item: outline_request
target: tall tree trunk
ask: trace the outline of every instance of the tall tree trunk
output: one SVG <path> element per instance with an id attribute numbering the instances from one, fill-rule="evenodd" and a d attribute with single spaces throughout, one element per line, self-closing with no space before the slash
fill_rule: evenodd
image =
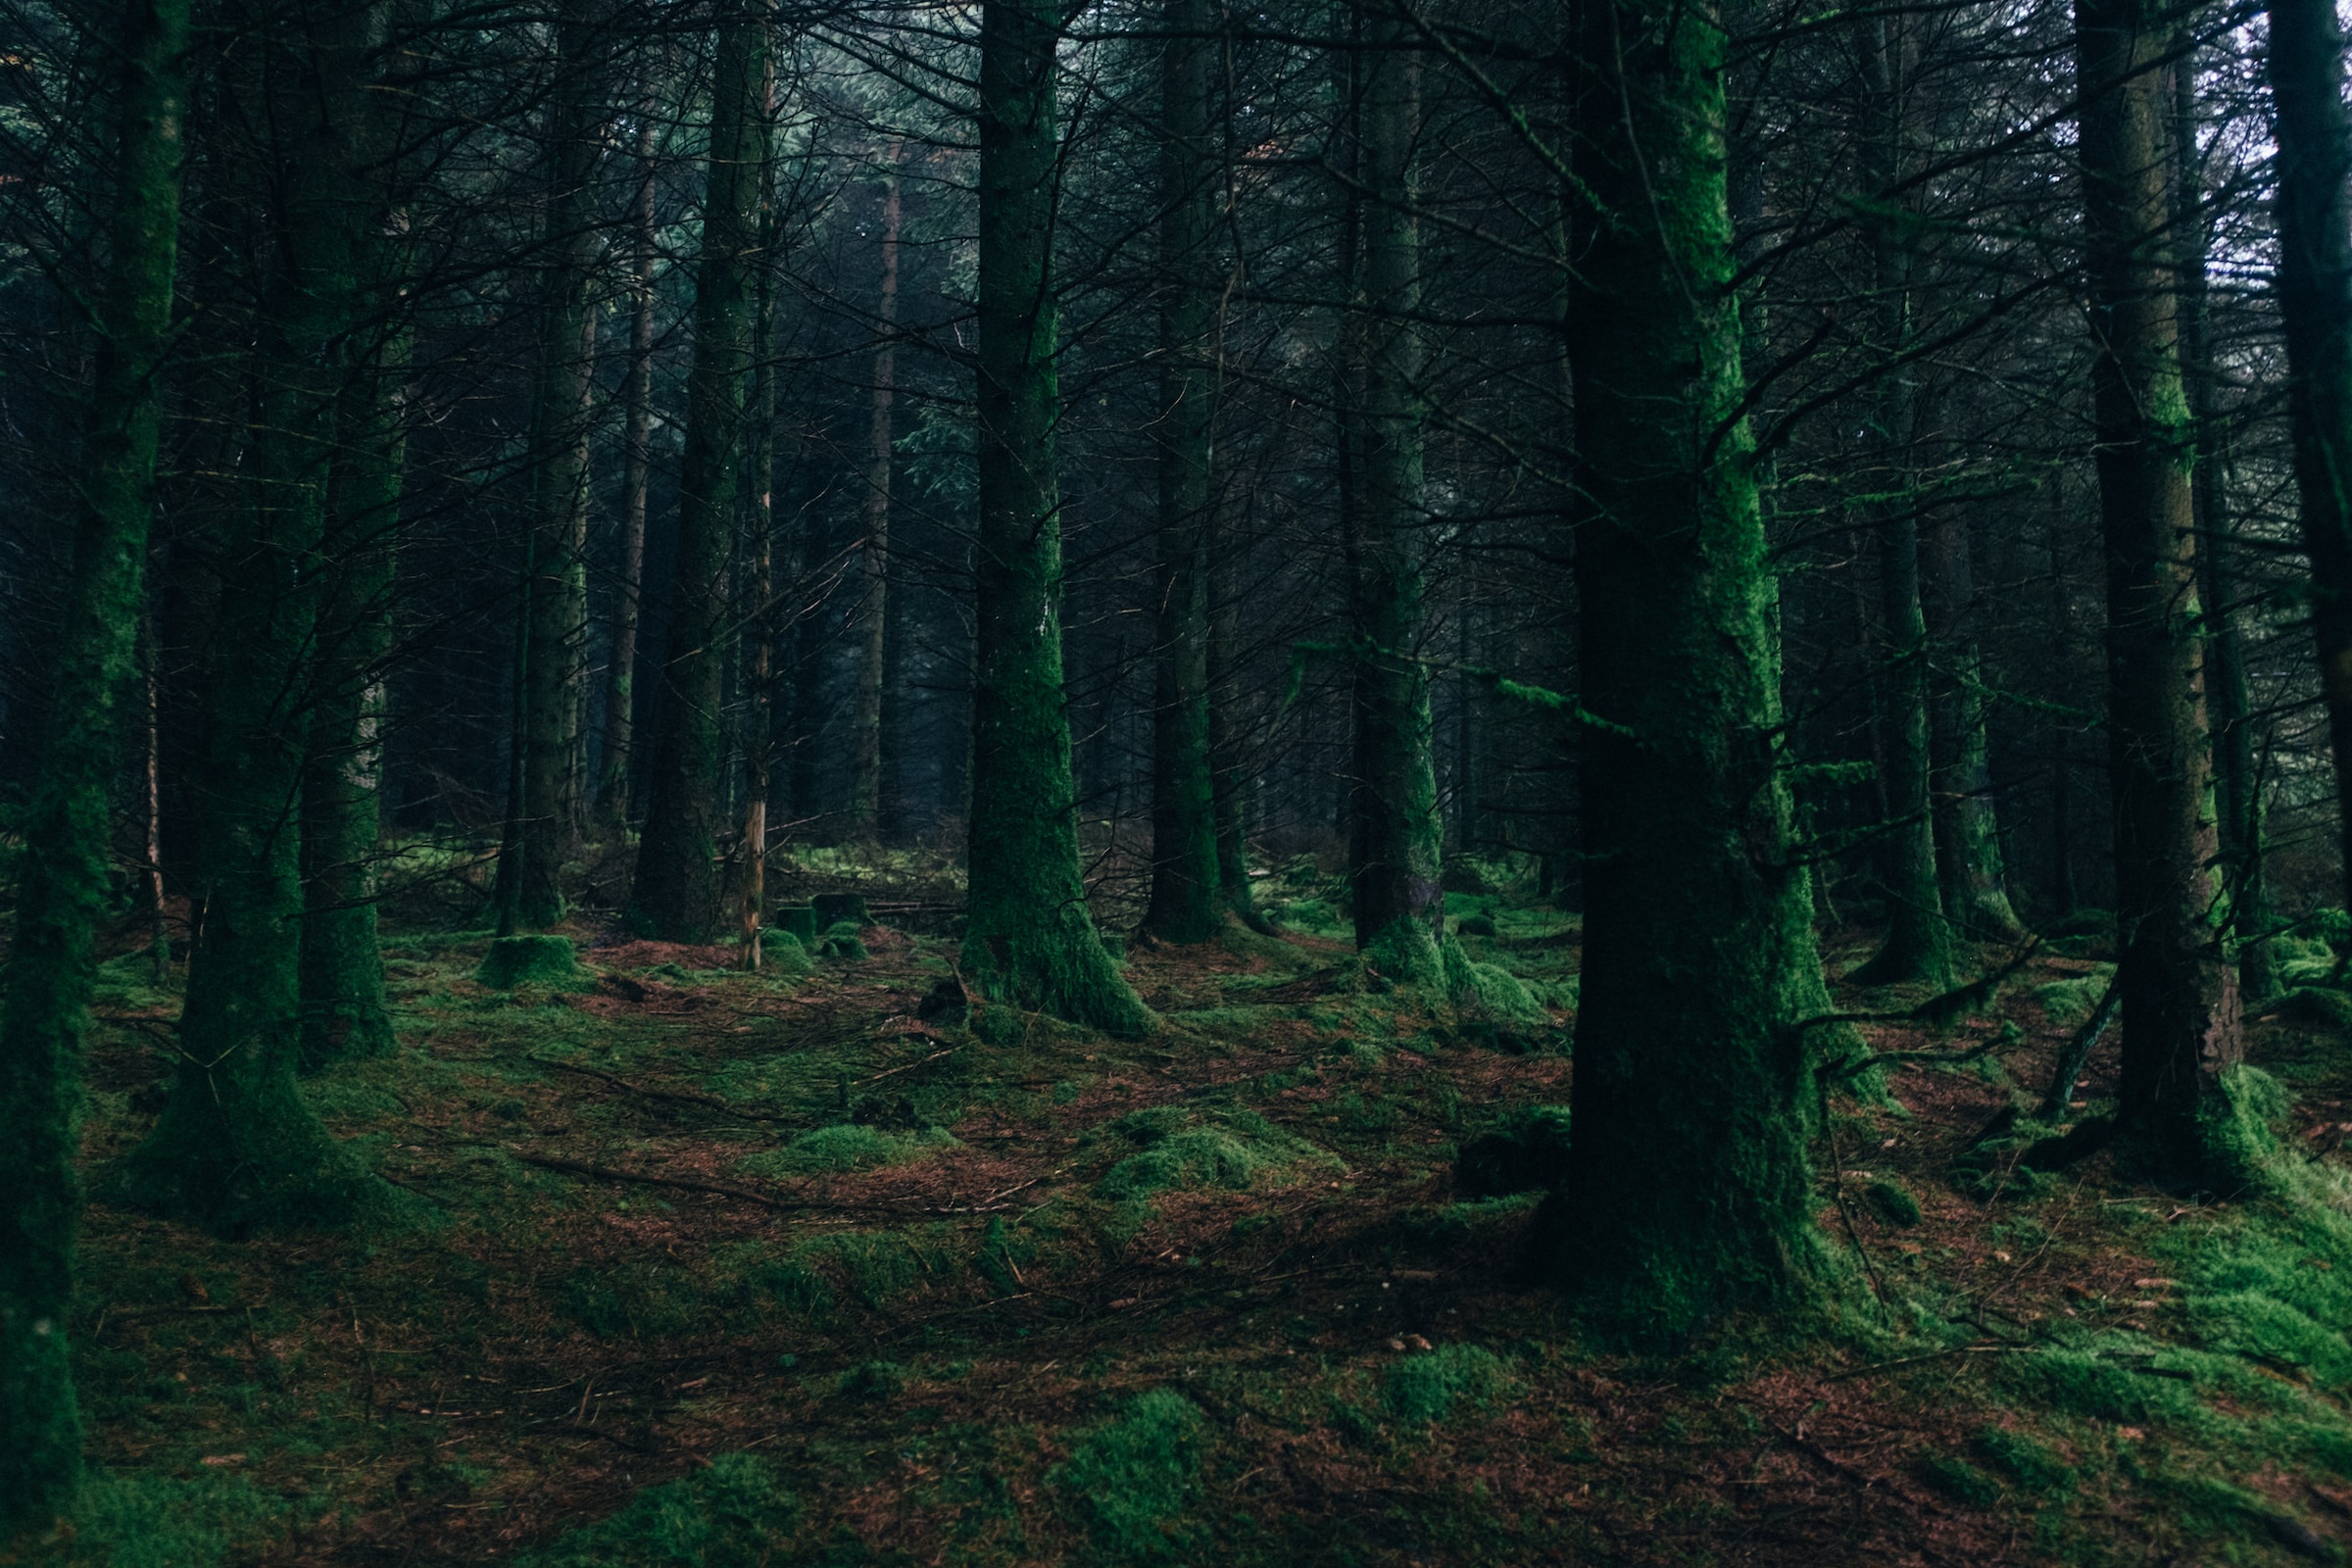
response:
<path id="1" fill-rule="evenodd" d="M 1434 766 L 1430 681 L 1423 656 L 1423 410 L 1420 384 L 1426 357 L 1417 316 L 1420 304 L 1419 251 L 1411 170 L 1419 118 L 1419 60 L 1407 45 L 1416 34 L 1405 21 L 1380 13 L 1366 18 L 1360 118 L 1362 203 L 1362 436 L 1352 610 L 1357 776 L 1354 796 L 1353 923 L 1358 950 L 1376 950 L 1396 972 L 1422 981 L 1434 972 L 1435 941 L 1443 935 L 1442 830 Z"/>
<path id="2" fill-rule="evenodd" d="M 696 300 L 696 337 L 690 373 L 675 571 L 651 793 L 631 898 L 631 924 L 651 935 L 676 941 L 707 941 L 720 922 L 721 881 L 717 865 L 725 739 L 721 720 L 727 608 L 724 584 L 738 476 L 746 379 L 752 363 L 757 270 L 762 266 L 760 192 L 766 164 L 768 18 L 761 12 L 734 17 L 720 28 Z"/>
<path id="3" fill-rule="evenodd" d="M 199 779 L 197 867 L 204 917 L 190 965 L 176 1078 L 157 1126 L 120 1169 L 121 1197 L 135 1206 L 234 1234 L 264 1224 L 340 1223 L 386 1203 L 391 1193 L 327 1133 L 299 1092 L 301 887 L 299 807 L 319 604 L 316 565 L 322 543 L 338 408 L 354 368 L 350 358 L 374 201 L 356 172 L 364 155 L 361 70 L 381 43 L 382 10 L 335 6 L 292 16 L 261 40 L 270 57 L 238 93 L 257 167 L 242 172 L 257 193 L 255 237 L 263 258 L 244 491 L 218 543 L 222 585 Z"/>
<path id="4" fill-rule="evenodd" d="M 602 60 L 607 52 L 605 0 L 574 0 L 564 9 L 557 46 L 557 86 L 547 125 L 548 186 L 539 240 L 542 262 L 532 411 L 528 559 L 522 593 L 528 645 L 523 659 L 521 727 L 513 740 L 522 759 L 513 855 L 501 859 L 499 895 L 501 932 L 555 925 L 566 912 L 559 874 L 573 846 L 577 788 L 572 773 L 577 683 L 584 663 L 586 619 L 584 561 L 588 475 L 587 443 L 594 323 L 589 291 L 600 248 L 597 177 L 606 112 Z"/>
<path id="5" fill-rule="evenodd" d="M 2162 153 L 2162 76 L 2157 63 L 2171 41 L 2171 20 L 2152 0 L 2077 0 L 2076 23 L 2085 245 L 2093 333 L 2093 406 L 2107 588 L 2110 762 L 2123 1009 L 2121 1126 L 2159 1167 L 2191 1178 L 2205 1170 L 2204 1114 L 2221 1097 L 2221 1074 L 2242 1055 L 2235 973 L 2224 959 L 2220 918 L 2224 902 L 2208 758 L 2191 491 L 2194 433 L 2182 392 L 2171 256 L 2170 170 Z"/>
<path id="6" fill-rule="evenodd" d="M 1878 393 L 1870 445 L 1881 461 L 1878 538 L 1886 660 L 1884 682 L 1887 821 L 1886 891 L 1887 935 L 1878 955 L 1852 977 L 1865 984 L 1924 981 L 1940 985 L 1951 977 L 1951 936 L 1937 879 L 1933 799 L 1928 641 L 1921 583 L 1918 499 L 1912 470 L 1921 398 L 1916 368 L 1899 366 L 1889 371 Z M 1897 190 L 1905 170 L 1903 39 L 1890 34 L 1901 19 L 1873 15 L 1860 22 L 1866 97 L 1863 153 L 1865 181 L 1875 191 Z M 1909 347 L 1912 335 L 1911 260 L 1894 225 L 1882 220 L 1872 234 L 1873 281 L 1872 320 L 1879 353 L 1893 361 Z"/>
<path id="7" fill-rule="evenodd" d="M 875 319 L 877 339 L 872 362 L 866 487 L 861 507 L 862 536 L 857 579 L 858 599 L 852 618 L 858 634 L 850 753 L 851 772 L 847 835 L 856 842 L 875 841 L 881 826 L 884 694 L 888 616 L 887 582 L 893 463 L 896 327 L 899 302 L 900 238 L 903 209 L 899 164 L 904 148 L 894 140 L 884 177 Z"/>
<path id="8" fill-rule="evenodd" d="M 2330 0 L 2271 0 L 2269 68 L 2278 141 L 2278 291 L 2288 357 L 2288 396 L 2304 545 L 2312 565 L 2314 630 L 2334 762 L 2345 905 L 2352 907 L 2352 139 L 2342 99 L 2344 42 Z"/>
<path id="9" fill-rule="evenodd" d="M 2176 210 L 2181 255 L 2180 331 L 2186 394 L 2197 442 L 2192 497 L 2198 535 L 2207 542 L 2198 554 L 2199 589 L 2205 606 L 2207 671 L 2213 713 L 2219 832 L 2229 877 L 2230 917 L 2237 948 L 2241 1003 L 2265 1004 L 2280 989 L 2269 935 L 2271 924 L 2263 840 L 2265 826 L 2251 690 L 2237 602 L 2240 594 L 2228 483 L 2229 428 L 2216 404 L 2220 373 L 2214 362 L 2209 330 L 2207 262 L 2211 239 L 2206 216 L 2203 160 L 2197 143 L 2196 53 L 2191 46 L 2175 65 L 2172 138 L 2176 167 Z"/>
<path id="10" fill-rule="evenodd" d="M 985 0 L 982 17 L 979 112 L 977 646 L 964 969 L 986 997 L 1117 1032 L 1138 1033 L 1152 1017 L 1105 953 L 1087 908 L 1079 853 L 1059 615 L 1062 583 L 1056 441 L 1058 311 L 1053 255 L 1058 146 L 1055 73 L 1060 10 L 1054 0 Z"/>
<path id="11" fill-rule="evenodd" d="M 1926 526 L 1922 541 L 1922 598 L 1928 637 L 1936 655 L 1930 710 L 1935 846 L 1941 904 L 1953 935 L 1984 941 L 2018 941 L 2026 935 L 2008 895 L 1989 762 L 1989 744 L 1981 652 L 1973 626 L 1974 579 L 1969 525 L 1956 510 L 1946 507 Z"/>
<path id="12" fill-rule="evenodd" d="M 1144 927 L 1168 942 L 1195 943 L 1213 935 L 1222 922 L 1208 692 L 1208 578 L 1205 549 L 1211 526 L 1211 464 L 1217 376 L 1211 358 L 1213 304 L 1208 270 L 1215 214 L 1209 124 L 1211 10 L 1207 0 L 1168 0 L 1163 9 L 1159 289 L 1159 402 L 1156 424 L 1158 498 L 1152 798 L 1152 871 Z"/>
<path id="13" fill-rule="evenodd" d="M 761 173 L 761 263 L 756 287 L 754 341 L 757 346 L 741 484 L 744 518 L 741 675 L 745 800 L 738 853 L 741 878 L 738 905 L 743 968 L 756 970 L 760 964 L 774 732 L 772 700 L 773 668 L 772 494 L 777 392 L 774 282 L 781 228 L 772 166 Z M 763 91 L 763 113 L 771 129 L 775 114 L 772 60 Z"/>
<path id="14" fill-rule="evenodd" d="M 79 1422 L 66 1331 L 73 1302 L 83 1054 L 96 932 L 111 904 L 111 786 L 119 771 L 122 707 L 135 661 L 160 418 L 157 379 L 170 335 L 178 230 L 182 130 L 191 27 L 188 0 L 127 0 L 110 44 L 120 52 L 115 208 L 110 224 L 111 256 L 97 315 L 99 351 L 74 502 L 74 567 L 49 688 L 50 711 L 34 787 L 23 817 L 16 925 L 0 999 L 0 1543 L 47 1524 L 74 1496 L 80 1476 Z"/>
<path id="15" fill-rule="evenodd" d="M 658 126 L 654 94 L 649 90 L 640 98 L 635 158 L 637 181 L 632 207 L 633 254 L 630 275 L 632 314 L 629 365 L 624 391 L 623 472 L 619 512 L 618 573 L 612 629 L 598 799 L 603 829 L 616 838 L 625 830 L 628 815 L 634 711 L 634 688 L 651 466 L 652 378 L 655 332 L 654 277 L 658 251 L 656 217 Z"/>
<path id="16" fill-rule="evenodd" d="M 1248 841 L 1253 783 L 1245 740 L 1235 715 L 1243 673 L 1240 626 L 1241 583 L 1233 545 L 1228 537 L 1226 547 L 1209 553 L 1210 596 L 1207 662 L 1209 733 L 1219 882 L 1223 906 L 1260 934 L 1272 934 L 1272 924 L 1256 909 L 1248 868 Z M 1231 524 L 1211 520 L 1220 535 Z"/>
<path id="17" fill-rule="evenodd" d="M 1774 582 L 1751 468 L 1725 174 L 1722 27 L 1716 12 L 1657 0 L 1585 0 L 1577 25 L 1573 165 L 1588 206 L 1578 214 L 1569 332 L 1585 515 L 1577 538 L 1584 705 L 1597 717 L 1585 738 L 1586 946 L 1572 1103 L 1575 1123 L 1557 1266 L 1606 1322 L 1644 1339 L 1672 1339 L 1729 1308 L 1785 1301 L 1807 1291 L 1814 1192 L 1807 1161 L 1814 1062 L 1801 1022 L 1826 1010 L 1805 866 L 1795 851 L 1785 772 Z"/>

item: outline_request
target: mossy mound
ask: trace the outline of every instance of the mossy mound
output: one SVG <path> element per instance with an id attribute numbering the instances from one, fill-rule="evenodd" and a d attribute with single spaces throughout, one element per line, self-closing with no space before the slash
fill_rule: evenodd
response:
<path id="1" fill-rule="evenodd" d="M 580 979 L 580 971 L 572 939 L 561 935 L 535 934 L 500 938 L 493 942 L 472 978 L 491 989 L 510 990 L 524 984 L 568 985 Z"/>
<path id="2" fill-rule="evenodd" d="M 1400 1420 L 1425 1423 L 1445 1420 L 1459 1402 L 1486 1409 L 1506 1390 L 1509 1381 L 1502 1361 L 1479 1346 L 1456 1344 L 1405 1357 L 1392 1367 L 1382 1386 L 1382 1404 Z"/>
<path id="3" fill-rule="evenodd" d="M 1163 1389 L 1147 1392 L 1133 1400 L 1119 1418 L 1094 1432 L 1077 1446 L 1068 1461 L 1051 1473 L 1050 1480 L 1085 1521 L 1107 1562 L 1164 1561 L 1184 1554 L 1189 1541 L 1174 1528 L 1198 1494 L 1205 1420 L 1200 1409 L 1179 1394 Z"/>
<path id="4" fill-rule="evenodd" d="M 1140 1146 L 1139 1152 L 1119 1160 L 1096 1185 L 1098 1195 L 1114 1200 L 1142 1199 L 1170 1190 L 1249 1190 L 1269 1173 L 1308 1163 L 1337 1167 L 1338 1158 L 1277 1129 L 1255 1112 L 1240 1109 L 1224 1113 L 1213 1123 L 1199 1122 L 1178 1106 L 1136 1111 L 1111 1123 L 1107 1131 L 1125 1143 Z"/>
<path id="5" fill-rule="evenodd" d="M 807 948 L 794 932 L 770 926 L 760 932 L 762 966 L 788 976 L 801 976 L 813 972 L 814 962 Z"/>
<path id="6" fill-rule="evenodd" d="M 1498 1127 L 1468 1142 L 1454 1165 L 1456 1188 L 1469 1197 L 1492 1198 L 1540 1189 L 1555 1189 L 1566 1176 L 1570 1136 L 1570 1113 L 1566 1106 L 1532 1106 L 1514 1113 Z"/>
<path id="7" fill-rule="evenodd" d="M 1865 1200 L 1874 1213 L 1885 1223 L 1899 1228 L 1915 1227 L 1922 1222 L 1922 1211 L 1917 1201 L 1907 1190 L 1892 1181 L 1877 1180 L 1870 1183 L 1864 1193 Z"/>
<path id="8" fill-rule="evenodd" d="M 652 1568 L 685 1565 L 748 1564 L 786 1560 L 801 1505 L 762 1456 L 738 1453 L 719 1456 L 702 1470 L 641 1492 L 626 1509 L 597 1524 L 568 1533 L 553 1545 L 519 1559 L 528 1568 Z"/>
<path id="9" fill-rule="evenodd" d="M 817 952 L 820 956 L 849 961 L 863 961 L 870 956 L 861 939 L 861 929 L 856 922 L 845 920 L 831 925 L 817 945 Z"/>
<path id="10" fill-rule="evenodd" d="M 890 1132 L 870 1126 L 845 1123 L 805 1132 L 782 1150 L 752 1156 L 736 1167 L 746 1175 L 796 1176 L 879 1168 L 915 1162 L 956 1145 L 956 1140 L 941 1128 L 910 1133 Z"/>

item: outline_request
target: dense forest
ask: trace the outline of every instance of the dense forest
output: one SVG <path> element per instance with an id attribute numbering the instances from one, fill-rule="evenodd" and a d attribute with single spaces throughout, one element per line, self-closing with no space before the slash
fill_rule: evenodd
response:
<path id="1" fill-rule="evenodd" d="M 2352 1540 L 2352 119 L 2333 1 L 1788 0 L 0 0 L 0 1561 L 172 1568 L 247 1564 L 752 1564 L 2244 1563 L 2343 1560 Z"/>

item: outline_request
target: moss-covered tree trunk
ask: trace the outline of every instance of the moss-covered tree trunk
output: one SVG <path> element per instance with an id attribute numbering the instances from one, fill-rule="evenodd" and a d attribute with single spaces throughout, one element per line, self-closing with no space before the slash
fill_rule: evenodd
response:
<path id="1" fill-rule="evenodd" d="M 1933 764 L 1927 627 L 1922 595 L 1918 497 L 1913 465 L 1922 397 L 1916 367 L 1894 363 L 1877 391 L 1867 442 L 1878 463 L 1875 506 L 1884 640 L 1884 781 L 1888 812 L 1884 877 L 1886 934 L 1880 952 L 1853 977 L 1865 983 L 1946 982 L 1951 974 L 1951 934 L 1938 885 L 1932 789 Z M 1899 190 L 1906 167 L 1905 62 L 1908 51 L 1900 18 L 1872 15 L 1857 22 L 1862 65 L 1862 174 L 1871 193 Z M 1873 295 L 1869 317 L 1878 356 L 1898 363 L 1913 338 L 1912 260 L 1894 223 L 1882 220 L 1871 234 Z"/>
<path id="2" fill-rule="evenodd" d="M 516 734 L 520 795 L 511 808 L 515 819 L 499 870 L 500 933 L 554 926 L 566 912 L 560 872 L 573 846 L 575 689 L 585 662 L 587 610 L 584 567 L 594 320 L 590 306 L 591 284 L 602 247 L 598 180 L 606 107 L 602 63 L 607 52 L 605 0 L 574 0 L 563 10 L 557 40 L 555 87 L 547 121 L 546 186 L 539 236 L 540 271 L 529 453 L 528 538 L 522 592 L 525 646 Z"/>
<path id="3" fill-rule="evenodd" d="M 1423 656 L 1423 376 L 1426 355 L 1420 323 L 1420 263 L 1411 168 L 1419 119 L 1419 64 L 1409 24 L 1390 15 L 1366 17 L 1360 72 L 1361 269 L 1361 401 L 1352 590 L 1356 781 L 1353 789 L 1350 878 L 1357 947 L 1380 952 L 1386 964 L 1420 981 L 1431 974 L 1444 915 L 1441 886 L 1442 829 L 1434 766 L 1430 681 Z"/>
<path id="4" fill-rule="evenodd" d="M 2342 100 L 2345 46 L 2331 0 L 2271 0 L 2269 68 L 2278 150 L 2277 210 L 2279 244 L 2278 293 L 2288 356 L 2288 395 L 2303 540 L 2311 565 L 2313 622 L 2334 763 L 2347 906 L 2352 906 L 2352 133 Z"/>
<path id="5" fill-rule="evenodd" d="M 656 224 L 658 124 L 652 92 L 640 97 L 635 154 L 636 182 L 631 211 L 633 252 L 630 269 L 631 328 L 628 367 L 623 393 L 623 467 L 618 523 L 618 551 L 597 797 L 600 829 L 618 838 L 627 823 L 634 723 L 635 674 L 651 466 L 652 381 L 655 336 L 655 270 L 659 251 Z"/>
<path id="6" fill-rule="evenodd" d="M 296 1086 L 300 1040 L 300 801 L 321 588 L 319 567 L 339 405 L 349 377 L 373 197 L 357 172 L 364 155 L 359 79 L 381 41 L 383 11 L 335 6 L 287 15 L 255 43 L 268 53 L 235 91 L 250 168 L 237 172 L 253 198 L 260 304 L 248 370 L 254 387 L 241 492 L 216 542 L 222 585 L 205 699 L 205 737 L 196 785 L 197 890 L 206 913 L 190 964 L 176 1076 L 160 1121 L 118 1173 L 122 1199 L 155 1212 L 234 1232 L 265 1224 L 337 1223 L 357 1217 L 390 1193 L 322 1127 Z"/>
<path id="7" fill-rule="evenodd" d="M 1814 1067 L 1799 1022 L 1825 1008 L 1805 869 L 1794 854 L 1784 765 L 1773 582 L 1740 407 L 1743 389 L 1725 170 L 1722 28 L 1716 12 L 1653 0 L 1587 0 L 1577 26 L 1573 164 L 1588 205 L 1576 215 L 1569 333 L 1585 513 L 1577 540 L 1584 704 L 1601 722 L 1585 737 L 1583 791 L 1587 907 L 1571 1158 L 1556 1266 L 1606 1321 L 1654 1340 L 1687 1333 L 1727 1308 L 1784 1303 L 1806 1294 L 1813 1242 L 1807 1146 Z"/>
<path id="8" fill-rule="evenodd" d="M 175 268 L 190 9 L 185 0 L 128 0 L 108 42 L 119 60 L 115 195 L 109 270 L 99 299 L 99 349 L 74 503 L 73 573 L 50 679 L 50 714 L 33 790 L 24 809 L 14 932 L 0 1010 L 0 1547 L 22 1531 L 43 1527 L 71 1501 L 80 1474 L 79 1424 L 66 1330 L 73 1301 L 83 1048 L 93 980 L 93 939 L 110 904 L 111 804 L 142 613 L 142 583 L 160 422 L 157 379 L 169 338 Z"/>
<path id="9" fill-rule="evenodd" d="M 696 335 L 688 387 L 675 573 L 649 799 L 631 897 L 631 923 L 651 935 L 676 941 L 707 941 L 721 923 L 721 877 L 717 859 L 723 824 L 720 792 L 727 756 L 721 710 L 728 610 L 724 579 L 732 539 L 747 377 L 753 359 L 757 273 L 763 262 L 760 189 L 767 163 L 768 121 L 764 110 L 769 40 L 766 17 L 756 13 L 734 16 L 719 30 L 695 312 Z"/>
<path id="10" fill-rule="evenodd" d="M 1059 176 L 1055 73 L 1060 12 L 1054 0 L 986 0 L 982 14 L 979 112 L 977 644 L 964 972 L 986 997 L 1121 1033 L 1142 1030 L 1151 1016 L 1103 950 L 1086 903 L 1078 842 L 1059 616 L 1062 582 L 1056 429 L 1059 413 L 1054 226 Z"/>
<path id="11" fill-rule="evenodd" d="M 2201 1117 L 2221 1093 L 2219 1075 L 2242 1054 L 2236 981 L 2221 941 L 2226 910 L 2210 778 L 2191 490 L 2194 432 L 2182 389 L 2176 311 L 2170 169 L 2163 155 L 2163 77 L 2158 66 L 2172 39 L 2170 15 L 2148 0 L 2079 0 L 2075 10 L 2085 245 L 2093 334 L 2093 409 L 2107 591 L 2110 763 L 2123 1014 L 2121 1125 L 2158 1167 L 2191 1178 L 2205 1169 Z"/>
<path id="12" fill-rule="evenodd" d="M 857 580 L 858 661 L 852 706 L 849 810 L 844 830 L 853 841 L 869 843 L 878 837 L 881 825 L 885 677 L 887 669 L 888 587 L 901 232 L 904 211 L 899 166 L 904 146 L 894 139 L 889 149 L 882 193 L 875 318 L 877 340 L 872 359 L 865 489 L 860 508 L 861 537 Z"/>
<path id="13" fill-rule="evenodd" d="M 1168 0 L 1163 10 L 1159 259 L 1159 404 L 1155 425 L 1158 495 L 1152 800 L 1152 869 L 1144 926 L 1163 940 L 1186 943 L 1207 939 L 1222 922 L 1209 729 L 1207 540 L 1210 530 L 1212 439 L 1216 383 L 1209 248 L 1214 222 L 1209 119 L 1211 12 L 1206 0 Z"/>
<path id="14" fill-rule="evenodd" d="M 2174 70 L 2172 143 L 2176 167 L 2176 221 L 2181 258 L 2180 333 L 2186 394 L 2197 441 L 2192 496 L 2197 532 L 2204 543 L 2197 556 L 2200 593 L 2206 608 L 2206 670 L 2212 716 L 2219 834 L 2230 882 L 2230 907 L 2236 944 L 2241 1004 L 2259 1006 L 2280 990 L 2270 933 L 2272 921 L 2265 861 L 2265 815 L 2236 562 L 2238 548 L 2229 489 L 2230 430 L 2217 403 L 2222 370 L 2214 362 L 2208 317 L 2210 227 L 2206 207 L 2204 155 L 2200 146 L 2194 47 Z"/>
<path id="15" fill-rule="evenodd" d="M 1921 541 L 1922 598 L 1930 646 L 1934 651 L 1934 686 L 1930 699 L 1933 809 L 1936 868 L 1942 908 L 1954 936 L 1983 941 L 2018 941 L 2026 935 L 2008 894 L 1992 780 L 1983 661 L 1976 633 L 1973 555 L 1967 519 L 1949 506 L 1928 522 Z"/>

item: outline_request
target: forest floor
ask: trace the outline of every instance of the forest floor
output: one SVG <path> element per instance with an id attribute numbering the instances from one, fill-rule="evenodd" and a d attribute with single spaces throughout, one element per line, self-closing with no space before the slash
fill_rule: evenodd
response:
<path id="1" fill-rule="evenodd" d="M 2101 1159 L 2036 1175 L 2004 1140 L 1960 1158 L 1986 1120 L 2040 1079 L 2103 982 L 2093 948 L 2039 955 L 1985 1010 L 1938 1031 L 1875 1030 L 1879 1048 L 1990 1049 L 1974 1061 L 1907 1064 L 1880 1098 L 1838 1099 L 1820 1154 L 1823 1243 L 1854 1277 L 1827 1318 L 1795 1338 L 1733 1332 L 1669 1359 L 1594 1354 L 1523 1264 L 1538 1196 L 1464 1197 L 1452 1167 L 1459 1147 L 1527 1106 L 1567 1102 L 1567 1018 L 1497 1037 L 1363 989 L 1326 900 L 1297 896 L 1284 936 L 1135 953 L 1129 972 L 1166 1028 L 1127 1043 L 1026 1017 L 1002 1046 L 917 1016 L 955 956 L 946 939 L 868 928 L 864 956 L 742 974 L 724 952 L 623 942 L 584 927 L 579 988 L 490 991 L 472 980 L 484 935 L 395 930 L 388 941 L 402 1050 L 312 1080 L 318 1110 L 415 1200 L 407 1229 L 228 1240 L 93 1205 L 75 1342 L 98 1483 L 67 1560 L 100 1564 L 1009 1564 L 1176 1561 L 1244 1564 L 2258 1562 L 2334 1557 L 2352 1535 L 2352 1221 L 2318 1193 L 2352 1122 L 2352 1039 L 2278 1015 L 2254 1025 L 2253 1057 L 2291 1087 L 2303 1194 L 2197 1203 L 2126 1183 Z M 130 1148 L 152 1118 L 172 997 L 136 983 L 137 958 L 113 964 L 92 1066 L 91 1169 Z M 1455 895 L 1497 933 L 1463 940 L 1554 1004 L 1573 999 L 1577 921 L 1522 903 Z M 2092 1062 L 2086 1111 L 2111 1090 L 2113 1036 Z"/>

